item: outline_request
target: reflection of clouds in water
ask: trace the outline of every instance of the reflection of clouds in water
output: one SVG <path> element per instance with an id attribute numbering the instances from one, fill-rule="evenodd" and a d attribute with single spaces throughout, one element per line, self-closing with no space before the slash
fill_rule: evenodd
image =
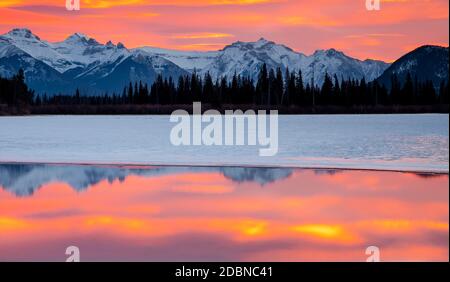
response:
<path id="1" fill-rule="evenodd" d="M 79 236 L 75 235 L 62 239 L 58 238 L 52 241 L 52 244 L 23 244 L 17 245 L 14 254 L 4 250 L 6 252 L 0 254 L 0 258 L 16 257 L 18 253 L 27 253 L 27 260 L 38 260 L 42 258 L 42 254 L 48 254 L 47 260 L 52 261 L 61 261 L 60 250 L 64 250 L 67 246 L 67 242 L 76 242 L 76 244 L 82 251 L 84 261 L 179 261 L 181 257 L 185 261 L 231 261 L 237 258 L 244 259 L 249 256 L 274 252 L 280 252 L 291 249 L 299 245 L 299 241 L 291 238 L 283 238 L 260 241 L 251 241 L 239 242 L 232 239 L 225 235 L 211 233 L 207 234 L 197 233 L 192 232 L 168 236 L 153 238 L 148 238 L 144 244 L 138 241 L 128 240 L 124 243 L 123 239 L 106 234 L 100 239 L 94 235 Z"/>
<path id="2" fill-rule="evenodd" d="M 382 260 L 392 249 L 407 253 L 403 257 L 412 257 L 417 256 L 414 246 L 441 248 L 448 249 L 448 233 L 438 232 L 419 234 L 417 238 L 410 236 L 405 237 L 390 235 L 386 233 L 382 236 L 373 234 L 366 237 L 366 241 L 352 244 L 337 244 L 331 240 L 316 240 L 304 237 L 282 237 L 240 241 L 223 234 L 213 233 L 191 232 L 159 237 L 148 237 L 144 242 L 115 237 L 104 233 L 100 239 L 97 234 L 90 234 L 81 236 L 75 233 L 63 238 L 55 238 L 51 244 L 32 244 L 32 242 L 26 242 L 16 246 L 13 253 L 8 253 L 8 249 L 4 250 L 0 257 L 8 258 L 17 257 L 17 254 L 26 254 L 27 260 L 42 260 L 42 254 L 48 254 L 47 261 L 61 261 L 60 252 L 67 247 L 67 242 L 75 242 L 83 252 L 84 261 L 179 261 L 181 257 L 183 261 L 234 261 L 238 260 L 247 261 L 271 261 L 276 260 L 287 261 L 291 260 L 298 261 L 324 261 L 321 255 L 326 254 L 327 260 L 346 260 L 347 255 L 352 257 L 351 261 L 355 261 L 357 257 L 362 261 L 366 258 L 362 253 L 370 242 L 376 242 L 382 251 Z"/>
<path id="3" fill-rule="evenodd" d="M 205 172 L 218 172 L 223 174 L 227 178 L 237 183 L 248 182 L 255 182 L 261 185 L 271 183 L 289 177 L 292 173 L 292 169 L 284 168 L 260 168 L 238 167 L 137 167 L 115 166 L 68 165 L 25 164 L 24 164 L 0 164 L 0 186 L 18 196 L 30 196 L 43 185 L 54 182 L 65 182 L 77 191 L 82 191 L 102 181 L 106 180 L 111 183 L 116 180 L 122 182 L 127 177 L 132 175 L 143 176 L 158 176 L 192 172 L 196 173 Z"/>
<path id="4" fill-rule="evenodd" d="M 241 261 L 332 261 L 336 260 L 365 261 L 364 251 L 367 246 L 374 245 L 380 247 L 382 260 L 448 260 L 448 175 L 426 178 L 409 173 L 394 172 L 322 169 L 286 169 L 218 167 L 184 167 L 49 165 L 0 165 L 0 183 L 7 184 L 0 192 L 0 260 L 58 261 L 68 242 L 81 248 L 85 261 L 111 260 L 116 261 L 210 261 L 236 260 Z M 27 183 L 41 185 L 43 191 L 25 199 L 15 196 L 27 191 Z M 76 193 L 66 185 L 69 181 L 82 189 L 89 189 L 88 193 Z M 231 188 L 232 193 L 222 193 L 224 187 Z M 54 180 L 58 184 L 44 184 Z"/>
<path id="5" fill-rule="evenodd" d="M 54 211 L 46 212 L 39 212 L 30 214 L 26 216 L 25 217 L 25 218 L 34 219 L 50 219 L 67 217 L 81 215 L 86 214 L 82 210 L 73 208 L 75 209 L 70 209 Z"/>

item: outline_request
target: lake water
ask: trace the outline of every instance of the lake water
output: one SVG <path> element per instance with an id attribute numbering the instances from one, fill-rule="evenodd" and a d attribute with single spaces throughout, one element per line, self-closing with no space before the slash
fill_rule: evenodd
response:
<path id="1" fill-rule="evenodd" d="M 0 261 L 64 261 L 66 248 L 73 245 L 79 248 L 81 261 L 366 261 L 365 249 L 369 246 L 378 246 L 382 261 L 448 261 L 449 239 L 449 183 L 448 174 L 427 174 L 372 171 L 273 168 L 83 166 L 77 165 L 4 165 L 0 166 Z"/>
<path id="2" fill-rule="evenodd" d="M 42 116 L 20 117 L 0 117 L 0 162 L 88 163 L 107 164 L 184 165 L 215 165 L 309 167 L 318 168 L 343 168 L 449 172 L 449 115 L 326 115 L 304 116 L 279 116 L 279 153 L 273 157 L 260 157 L 257 146 L 173 146 L 170 142 L 170 132 L 174 124 L 169 122 L 169 116 Z"/>
<path id="3" fill-rule="evenodd" d="M 172 125 L 168 116 L 60 116 L 0 117 L 0 261 L 64 261 L 66 248 L 73 245 L 80 249 L 82 261 L 366 261 L 366 247 L 375 246 L 379 248 L 382 261 L 449 261 L 449 125 L 448 115 L 338 115 L 334 116 L 279 116 L 279 153 L 273 157 L 259 157 L 257 146 L 214 147 L 204 146 L 178 147 L 171 145 L 169 138 Z"/>

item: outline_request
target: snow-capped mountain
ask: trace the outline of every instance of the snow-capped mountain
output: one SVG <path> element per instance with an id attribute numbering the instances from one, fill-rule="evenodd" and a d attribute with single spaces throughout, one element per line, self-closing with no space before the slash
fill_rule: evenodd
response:
<path id="1" fill-rule="evenodd" d="M 196 71 L 200 71 L 210 64 L 220 55 L 220 51 L 209 51 L 205 52 L 193 51 L 182 51 L 165 49 L 153 47 L 141 47 L 136 50 L 141 50 L 146 52 L 152 54 L 162 57 L 174 63 L 184 69 L 190 72 Z"/>
<path id="2" fill-rule="evenodd" d="M 431 80 L 436 88 L 439 87 L 440 83 L 449 79 L 449 47 L 444 47 L 427 45 L 418 48 L 401 57 L 397 60 L 382 74 L 378 80 L 380 82 L 388 87 L 391 87 L 391 75 L 396 74 L 400 82 L 405 81 L 407 75 L 409 72 L 414 80 L 415 76 L 420 81 Z"/>
<path id="3" fill-rule="evenodd" d="M 69 68 L 74 67 L 71 61 L 64 55 L 59 53 L 53 48 L 52 44 L 41 40 L 38 36 L 34 35 L 30 30 L 26 29 L 14 29 L 9 32 L 1 36 L 0 38 L 6 42 L 28 54 L 37 60 L 40 60 L 59 72 L 63 72 Z"/>
<path id="4" fill-rule="evenodd" d="M 231 78 L 235 73 L 242 76 L 248 76 L 256 80 L 262 65 L 266 62 L 268 69 L 275 69 L 279 67 L 283 69 L 289 66 L 292 70 L 297 67 L 302 60 L 304 55 L 294 52 L 290 49 L 282 45 L 275 44 L 264 39 L 261 39 L 256 42 L 237 42 L 225 47 L 211 63 L 201 70 L 201 73 L 209 72 L 214 78 L 226 76 Z"/>
<path id="5" fill-rule="evenodd" d="M 158 74 L 168 78 L 188 74 L 185 70 L 170 61 L 156 55 L 138 50 L 128 50 L 121 42 L 116 45 L 111 42 L 102 45 L 94 39 L 82 34 L 76 33 L 61 42 L 52 43 L 42 40 L 27 29 L 14 29 L 0 37 L 0 76 L 8 77 L 16 73 L 20 68 L 24 69 L 27 82 L 32 89 L 39 93 L 55 94 L 61 92 L 74 92 L 78 87 L 84 93 L 97 93 L 112 92 L 121 93 L 124 86 L 131 82 L 141 82 L 150 84 L 155 80 Z"/>
<path id="6" fill-rule="evenodd" d="M 319 50 L 309 56 L 294 51 L 287 47 L 262 38 L 255 42 L 236 42 L 226 47 L 222 50 L 214 52 L 189 52 L 169 51 L 156 48 L 143 47 L 139 49 L 163 57 L 188 70 L 196 69 L 199 74 L 203 75 L 209 72 L 213 78 L 224 77 L 230 78 L 235 74 L 243 76 L 248 76 L 256 80 L 260 71 L 262 64 L 266 63 L 269 69 L 274 69 L 281 68 L 283 72 L 287 69 L 294 71 L 302 70 L 304 81 L 311 82 L 314 76 L 314 84 L 320 85 L 323 82 L 325 73 L 332 75 L 336 74 L 339 79 L 344 78 L 355 78 L 360 79 L 365 77 L 367 81 L 371 81 L 379 77 L 390 64 L 381 61 L 369 60 L 363 61 L 346 56 L 345 54 L 334 49 L 324 50 Z"/>
<path id="7" fill-rule="evenodd" d="M 326 50 L 319 50 L 315 52 L 312 55 L 304 57 L 297 68 L 302 70 L 304 81 L 309 82 L 314 79 L 315 84 L 321 85 L 324 80 L 324 74 L 327 73 L 332 76 L 336 75 L 339 80 L 344 79 L 360 79 L 364 78 L 368 81 L 372 81 L 379 77 L 389 65 L 385 62 L 367 59 L 363 61 L 349 57 L 342 52 L 332 49 Z"/>
<path id="8" fill-rule="evenodd" d="M 53 88 L 58 89 L 66 89 L 68 86 L 68 82 L 64 80 L 61 73 L 60 73 L 50 66 L 42 61 L 35 58 L 14 45 L 10 44 L 10 42 L 0 36 L 0 76 L 5 77 L 10 77 L 16 74 L 20 68 L 24 69 L 27 79 L 27 83 L 37 91 Z"/>
<path id="9" fill-rule="evenodd" d="M 129 50 L 128 53 L 120 55 L 113 61 L 107 60 L 94 62 L 81 69 L 80 68 L 67 71 L 73 75 L 73 80 L 75 85 L 95 85 L 96 89 L 109 92 L 119 91 L 130 82 L 140 82 L 150 84 L 154 82 L 160 73 L 166 78 L 170 77 L 177 78 L 182 75 L 186 75 L 187 72 L 173 63 L 161 57 L 156 56 L 143 52 L 135 51 L 131 52 Z"/>
<path id="10" fill-rule="evenodd" d="M 111 41 L 103 44 L 86 35 L 75 33 L 61 42 L 50 42 L 43 40 L 27 29 L 14 29 L 0 37 L 0 76 L 8 77 L 16 73 L 20 68 L 24 68 L 27 84 L 38 93 L 73 93 L 77 87 L 84 93 L 120 93 L 129 82 L 142 82 L 151 84 L 159 74 L 166 78 L 171 77 L 175 80 L 181 75 L 185 75 L 195 71 L 202 76 L 209 72 L 215 78 L 226 77 L 230 79 L 235 74 L 251 77 L 256 81 L 262 65 L 266 63 L 269 69 L 281 68 L 283 72 L 287 69 L 294 71 L 302 70 L 304 82 L 313 82 L 318 86 L 322 83 L 326 73 L 342 78 L 366 78 L 367 82 L 376 79 L 389 65 L 381 61 L 367 60 L 363 61 L 349 57 L 334 49 L 320 50 L 309 56 L 294 51 L 288 47 L 263 39 L 253 42 L 236 42 L 218 51 L 210 52 L 187 52 L 148 47 L 128 49 L 121 43 L 115 45 Z"/>

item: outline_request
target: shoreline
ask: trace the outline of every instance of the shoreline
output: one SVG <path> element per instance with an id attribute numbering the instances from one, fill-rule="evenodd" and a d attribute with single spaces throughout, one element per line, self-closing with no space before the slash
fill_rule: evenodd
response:
<path id="1" fill-rule="evenodd" d="M 112 163 L 96 162 L 51 162 L 29 161 L 0 161 L 0 165 L 40 165 L 63 166 L 92 166 L 107 167 L 111 166 L 116 167 L 134 167 L 143 168 L 166 167 L 191 167 L 195 168 L 210 167 L 239 168 L 255 168 L 278 169 L 288 169 L 311 170 L 331 170 L 354 171 L 363 171 L 405 173 L 425 174 L 434 175 L 449 175 L 449 170 L 446 171 L 442 170 L 419 170 L 397 169 L 368 167 L 364 168 L 323 166 L 304 166 L 282 165 L 241 164 L 179 164 L 147 163 L 149 164 L 141 163 L 118 163 L 110 162 Z"/>
<path id="2" fill-rule="evenodd" d="M 324 105 L 311 107 L 289 106 L 273 106 L 242 104 L 236 105 L 226 104 L 217 107 L 206 103 L 202 103 L 202 111 L 213 110 L 217 110 L 222 114 L 227 110 L 253 110 L 255 111 L 262 110 L 266 111 L 277 110 L 280 115 L 315 115 L 362 114 L 449 114 L 449 104 L 424 105 L 388 105 L 366 106 L 344 106 Z M 0 105 L 0 116 L 28 116 L 51 115 L 169 115 L 176 110 L 185 110 L 191 115 L 193 111 L 192 104 L 175 104 L 173 105 L 53 105 L 22 107 L 9 107 L 4 105 Z"/>

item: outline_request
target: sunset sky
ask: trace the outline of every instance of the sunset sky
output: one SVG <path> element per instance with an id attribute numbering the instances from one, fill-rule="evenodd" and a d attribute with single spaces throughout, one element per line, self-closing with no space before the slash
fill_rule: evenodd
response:
<path id="1" fill-rule="evenodd" d="M 171 49 L 194 50 L 217 50 L 235 41 L 255 41 L 261 37 L 283 44 L 309 55 L 316 49 L 336 48 L 361 59 L 370 58 L 392 61 L 407 52 L 423 44 L 432 44 L 448 46 L 449 38 L 449 4 L 448 0 L 381 0 L 381 11 L 366 11 L 365 0 L 199 0 L 81 0 L 81 11 L 69 11 L 65 10 L 65 0 L 0 0 L 0 33 L 3 34 L 16 27 L 26 27 L 45 40 L 60 41 L 73 33 L 78 32 L 86 34 L 103 43 L 111 39 L 114 43 L 121 41 L 129 48 L 147 45 Z"/>

